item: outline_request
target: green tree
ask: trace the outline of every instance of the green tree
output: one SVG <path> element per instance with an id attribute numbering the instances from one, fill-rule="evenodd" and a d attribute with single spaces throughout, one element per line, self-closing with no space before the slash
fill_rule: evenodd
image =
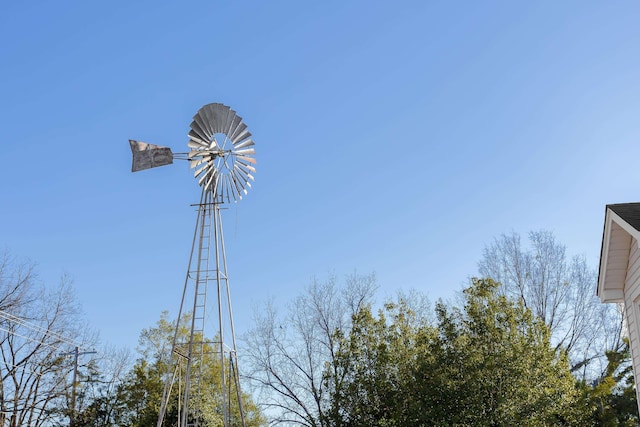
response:
<path id="1" fill-rule="evenodd" d="M 447 398 L 449 414 L 454 414 L 451 422 L 464 425 L 584 425 L 584 413 L 574 379 L 570 371 L 565 351 L 556 349 L 551 345 L 549 328 L 519 301 L 515 303 L 497 292 L 500 285 L 489 279 L 474 279 L 471 286 L 464 291 L 465 301 L 463 309 L 447 310 L 441 302 L 436 306 L 440 335 L 426 347 L 434 352 L 435 367 L 428 363 L 418 369 L 427 376 L 420 383 L 427 386 L 433 368 L 439 369 L 434 382 Z M 456 403 L 461 397 L 465 400 L 464 409 L 460 410 Z M 441 399 L 441 395 L 430 393 L 435 402 Z M 438 413 L 446 419 L 452 416 Z"/>
<path id="2" fill-rule="evenodd" d="M 596 287 L 596 272 L 588 266 L 584 256 L 567 257 L 565 246 L 558 242 L 551 232 L 542 230 L 528 233 L 528 245 L 523 245 L 519 233 L 502 234 L 485 248 L 479 267 L 480 273 L 501 283 L 498 292 L 519 301 L 531 310 L 536 317 L 544 321 L 551 331 L 551 341 L 557 348 L 566 350 L 572 365 L 572 372 L 579 380 L 593 413 L 593 421 L 598 425 L 614 425 L 637 422 L 638 413 L 628 346 L 622 338 L 623 318 L 621 308 L 611 304 L 602 304 L 594 291 Z"/>
<path id="3" fill-rule="evenodd" d="M 136 427 L 155 425 L 159 413 L 166 375 L 172 375 L 167 370 L 167 351 L 171 345 L 175 324 L 167 319 L 167 313 L 163 313 L 155 328 L 146 329 L 141 333 L 139 350 L 142 356 L 136 363 L 117 391 L 120 404 L 119 414 L 116 418 L 116 424 L 121 426 Z M 192 383 L 191 396 L 200 402 L 200 414 L 199 425 L 212 427 L 222 425 L 222 407 L 220 378 L 218 372 L 220 364 L 216 351 L 205 343 L 203 358 L 194 362 L 193 369 L 201 370 L 200 384 Z M 166 412 L 165 425 L 176 425 L 179 418 L 179 409 L 178 396 L 180 388 L 184 386 L 184 365 L 179 365 L 175 383 L 171 390 L 171 396 Z M 251 427 L 265 424 L 263 416 L 248 394 L 242 393 L 245 425 Z M 238 406 L 231 405 L 232 426 L 241 425 Z M 228 394 L 235 397 L 236 391 L 231 387 Z M 188 336 L 185 329 L 184 340 Z"/>
<path id="4" fill-rule="evenodd" d="M 437 334 L 436 329 L 410 309 L 406 302 L 401 300 L 397 303 L 387 303 L 384 310 L 380 310 L 377 318 L 373 315 L 370 306 L 365 306 L 354 315 L 352 328 L 346 336 L 340 331 L 336 331 L 336 339 L 340 343 L 334 363 L 325 372 L 325 384 L 330 391 L 330 398 L 325 412 L 326 420 L 325 425 L 336 426 L 402 426 L 415 425 L 415 415 L 425 410 L 415 396 L 416 376 L 415 367 L 418 361 L 420 339 L 433 340 Z"/>
<path id="5" fill-rule="evenodd" d="M 498 294 L 498 284 L 489 279 L 481 280 L 474 279 L 471 286 L 464 291 L 464 307 L 448 308 L 442 303 L 436 304 L 437 324 L 431 325 L 422 321 L 404 304 L 387 305 L 375 318 L 367 307 L 354 316 L 353 326 L 348 334 L 335 333 L 340 340 L 335 365 L 325 369 L 325 382 L 331 391 L 327 425 L 342 426 L 412 426 L 435 425 L 484 426 L 517 425 L 539 426 L 560 425 L 586 425 L 588 411 L 570 371 L 566 353 L 551 346 L 549 328 L 521 304 Z"/>
<path id="6" fill-rule="evenodd" d="M 608 351 L 606 355 L 608 362 L 605 372 L 600 379 L 590 386 L 586 384 L 582 384 L 588 402 L 591 407 L 593 423 L 599 426 L 613 427 L 618 426 L 636 426 L 640 424 L 640 419 L 637 406 L 634 376 L 630 360 L 629 339 L 624 339 L 625 346 L 620 351 Z"/>

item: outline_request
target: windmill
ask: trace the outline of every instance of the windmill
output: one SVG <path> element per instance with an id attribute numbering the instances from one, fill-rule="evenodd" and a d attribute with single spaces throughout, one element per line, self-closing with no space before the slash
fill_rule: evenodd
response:
<path id="1" fill-rule="evenodd" d="M 189 153 L 172 153 L 171 148 L 130 140 L 133 157 L 132 172 L 170 164 L 176 159 L 188 160 L 201 188 L 201 193 L 189 263 L 173 339 L 157 427 L 161 427 L 165 419 L 172 390 L 177 386 L 178 392 L 177 418 L 179 427 L 198 426 L 203 419 L 202 400 L 207 397 L 206 390 L 202 390 L 205 358 L 217 358 L 220 384 L 223 425 L 227 427 L 231 424 L 231 409 L 235 404 L 236 424 L 245 425 L 238 369 L 236 344 L 223 233 L 221 210 L 225 204 L 239 202 L 251 186 L 255 174 L 254 143 L 246 125 L 233 109 L 223 104 L 213 103 L 202 106 L 193 118 L 188 135 Z M 215 341 L 206 341 L 205 328 L 212 317 L 217 324 Z M 208 300 L 211 292 L 215 292 L 217 299 L 212 307 Z M 181 323 L 183 318 L 189 319 L 186 324 Z M 184 330 L 188 331 L 184 341 Z"/>

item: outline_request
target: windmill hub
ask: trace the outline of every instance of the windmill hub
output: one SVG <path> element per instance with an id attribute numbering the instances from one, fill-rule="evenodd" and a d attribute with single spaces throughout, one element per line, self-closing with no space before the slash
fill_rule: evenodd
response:
<path id="1" fill-rule="evenodd" d="M 191 160 L 211 155 L 212 158 L 219 157 L 224 157 L 233 153 L 233 150 L 213 149 L 203 150 L 199 152 L 194 152 L 190 153 L 188 160 Z"/>
<path id="2" fill-rule="evenodd" d="M 215 155 L 223 157 L 232 153 L 232 150 L 214 150 L 212 153 Z"/>

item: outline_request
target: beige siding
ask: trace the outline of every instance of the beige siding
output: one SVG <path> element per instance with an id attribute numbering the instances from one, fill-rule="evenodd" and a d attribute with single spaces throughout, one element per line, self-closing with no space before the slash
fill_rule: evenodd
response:
<path id="1" fill-rule="evenodd" d="M 639 344 L 640 338 L 639 320 L 640 316 L 640 251 L 638 247 L 638 243 L 636 239 L 632 239 L 628 260 L 629 260 L 625 284 L 625 311 L 631 345 L 631 351 L 635 378 L 637 384 L 640 377 L 640 348 Z M 636 391 L 639 402 L 640 400 L 640 391 L 637 387 Z"/>
<path id="2" fill-rule="evenodd" d="M 627 292 L 634 293 L 638 292 L 640 289 L 637 289 L 640 282 L 640 256 L 639 258 L 640 251 L 638 247 L 638 243 L 636 239 L 632 239 L 631 245 L 628 257 L 628 265 L 627 270 L 625 287 Z"/>

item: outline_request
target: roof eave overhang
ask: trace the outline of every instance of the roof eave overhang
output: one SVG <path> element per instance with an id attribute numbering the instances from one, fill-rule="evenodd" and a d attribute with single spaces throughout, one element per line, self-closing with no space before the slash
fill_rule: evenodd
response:
<path id="1" fill-rule="evenodd" d="M 626 277 L 626 264 L 625 267 L 625 275 L 620 277 L 620 270 L 617 275 L 613 272 L 610 261 L 616 254 L 612 254 L 612 248 L 622 246 L 626 248 L 625 261 L 628 263 L 630 244 L 623 242 L 620 233 L 613 233 L 614 229 L 618 226 L 625 232 L 627 241 L 631 236 L 640 242 L 640 232 L 624 220 L 608 207 L 606 210 L 599 270 L 597 293 L 602 302 L 621 302 L 624 298 L 624 284 Z"/>

